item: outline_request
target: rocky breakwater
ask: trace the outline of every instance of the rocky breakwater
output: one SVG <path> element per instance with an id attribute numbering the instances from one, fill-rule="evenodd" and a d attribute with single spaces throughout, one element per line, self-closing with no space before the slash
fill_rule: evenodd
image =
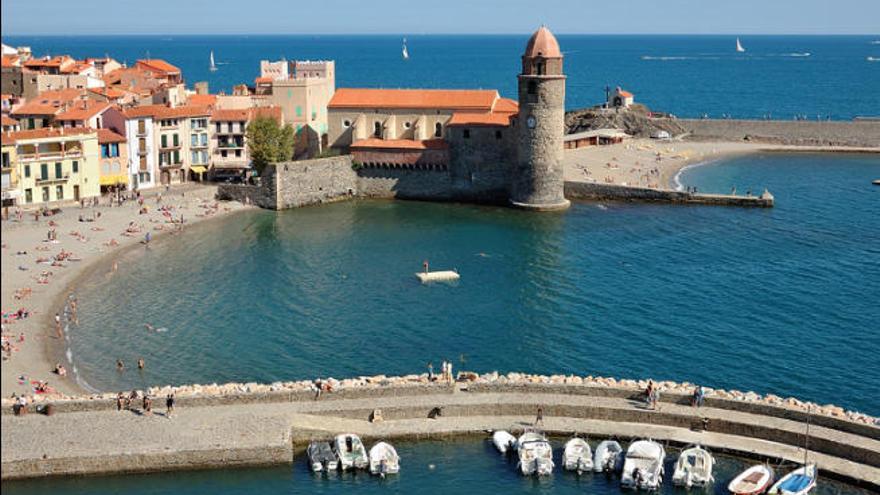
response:
<path id="1" fill-rule="evenodd" d="M 376 375 L 341 379 L 332 378 L 279 382 L 264 384 L 254 382 L 150 387 L 145 392 L 153 397 L 164 397 L 173 393 L 179 405 L 200 406 L 312 400 L 320 393 L 323 399 L 340 399 L 453 393 L 455 388 L 444 382 L 430 381 L 427 374 L 411 374 L 403 376 Z M 463 371 L 458 373 L 456 383 L 475 392 L 529 391 L 624 397 L 632 397 L 645 390 L 650 381 L 660 392 L 662 402 L 686 402 L 696 387 L 694 383 L 638 379 L 568 375 L 542 375 L 511 372 L 506 374 Z M 865 413 L 847 410 L 837 405 L 823 404 L 770 394 L 760 394 L 751 391 L 727 390 L 703 386 L 707 405 L 723 408 L 734 408 L 737 403 L 778 409 L 780 417 L 788 411 L 879 427 L 880 419 Z M 72 396 L 61 394 L 38 394 L 27 397 L 29 405 L 41 410 L 50 403 L 57 412 L 115 409 L 117 393 L 106 392 L 88 395 Z M 3 415 L 11 413 L 16 399 L 2 398 Z M 139 390 L 136 394 L 141 398 L 145 391 Z M 772 413 L 773 409 L 764 409 Z"/>

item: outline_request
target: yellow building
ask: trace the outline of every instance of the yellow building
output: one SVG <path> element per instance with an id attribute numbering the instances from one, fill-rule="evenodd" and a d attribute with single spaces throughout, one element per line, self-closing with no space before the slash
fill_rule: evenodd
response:
<path id="1" fill-rule="evenodd" d="M 8 145 L 14 147 L 15 159 L 10 162 L 15 169 L 18 195 L 17 205 L 54 206 L 61 203 L 94 197 L 100 195 L 100 155 L 97 131 L 83 128 L 72 129 L 43 128 L 3 134 L 2 142 L 5 150 Z"/>
<path id="2" fill-rule="evenodd" d="M 18 178 L 15 165 L 17 161 L 16 159 L 15 144 L 7 141 L 4 133 L 2 144 L 2 177 L 2 207 L 14 206 L 19 198 L 18 183 Z"/>
<path id="3" fill-rule="evenodd" d="M 128 180 L 127 168 L 128 162 L 128 158 L 126 138 L 108 129 L 98 129 L 97 133 L 100 150 L 101 163 L 100 170 L 100 184 L 102 192 L 109 191 L 122 190 L 127 188 Z"/>

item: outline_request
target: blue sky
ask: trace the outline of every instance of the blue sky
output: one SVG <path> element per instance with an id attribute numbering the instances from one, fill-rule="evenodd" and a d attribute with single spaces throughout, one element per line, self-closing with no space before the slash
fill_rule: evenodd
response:
<path id="1" fill-rule="evenodd" d="M 418 0 L 140 0 L 2 0 L 2 35 L 49 34 L 217 34 L 240 33 L 248 34 L 443 33 L 525 33 L 544 23 L 557 33 L 613 34 L 642 33 L 723 34 L 877 34 L 880 30 L 880 0 L 624 0 L 608 1 L 586 0 L 449 0 L 430 2 Z"/>

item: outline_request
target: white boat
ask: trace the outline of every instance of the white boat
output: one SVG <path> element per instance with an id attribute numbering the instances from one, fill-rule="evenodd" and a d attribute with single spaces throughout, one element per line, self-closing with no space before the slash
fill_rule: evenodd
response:
<path id="1" fill-rule="evenodd" d="M 503 454 L 507 454 L 515 450 L 516 444 L 516 438 L 508 432 L 503 430 L 498 430 L 493 433 L 492 437 L 492 441 L 496 449 Z"/>
<path id="2" fill-rule="evenodd" d="M 623 453 L 623 449 L 617 441 L 609 440 L 605 440 L 600 443 L 595 450 L 593 462 L 593 470 L 596 472 L 616 472 L 620 470 Z"/>
<path id="3" fill-rule="evenodd" d="M 217 67 L 215 63 L 213 50 L 211 50 L 210 55 L 210 63 L 209 70 L 212 72 L 217 71 Z"/>
<path id="4" fill-rule="evenodd" d="M 737 36 L 736 43 L 736 50 L 738 53 L 742 53 L 746 51 L 742 45 L 739 38 Z"/>
<path id="5" fill-rule="evenodd" d="M 404 38 L 403 41 L 402 56 L 404 60 L 408 60 L 409 59 L 409 55 L 407 47 L 406 38 Z"/>
<path id="6" fill-rule="evenodd" d="M 540 476 L 551 474 L 554 467 L 554 463 L 552 459 L 552 449 L 551 445 L 543 434 L 536 432 L 527 432 L 520 436 L 517 442 L 519 461 L 518 465 L 522 474 L 527 475 L 536 474 Z"/>
<path id="7" fill-rule="evenodd" d="M 771 488 L 768 493 L 772 495 L 804 495 L 808 493 L 815 487 L 818 474 L 818 470 L 816 464 L 808 464 L 789 473 L 774 484 Z"/>
<path id="8" fill-rule="evenodd" d="M 621 485 L 626 488 L 653 490 L 658 489 L 662 482 L 664 467 L 665 451 L 662 445 L 654 441 L 648 440 L 639 440 L 631 444 L 627 450 L 621 477 Z"/>
<path id="9" fill-rule="evenodd" d="M 875 62 L 880 61 L 880 58 L 876 57 L 869 56 L 865 59 L 870 62 Z"/>
<path id="10" fill-rule="evenodd" d="M 364 469 L 368 467 L 369 462 L 366 450 L 360 438 L 354 434 L 340 434 L 335 438 L 334 445 L 334 450 L 338 458 L 341 469 L 344 471 L 351 469 Z"/>
<path id="11" fill-rule="evenodd" d="M 586 471 L 591 471 L 593 467 L 592 452 L 590 447 L 586 440 L 576 437 L 569 440 L 565 445 L 563 455 L 563 463 L 564 469 L 571 471 L 576 471 L 579 473 Z"/>
<path id="12" fill-rule="evenodd" d="M 713 473 L 714 463 L 714 459 L 709 451 L 699 446 L 695 446 L 682 451 L 676 463 L 675 470 L 673 476 L 673 483 L 678 486 L 683 486 L 689 488 L 706 486 L 714 481 Z"/>
<path id="13" fill-rule="evenodd" d="M 332 471 L 336 470 L 338 466 L 337 458 L 333 451 L 328 441 L 312 441 L 307 448 L 307 455 L 309 459 L 310 466 L 313 472 Z"/>
<path id="14" fill-rule="evenodd" d="M 773 482 L 774 477 L 773 472 L 767 465 L 759 464 L 752 466 L 741 473 L 730 482 L 728 486 L 729 492 L 734 495 L 758 495 L 762 494 L 770 487 Z"/>
<path id="15" fill-rule="evenodd" d="M 400 467 L 399 457 L 393 446 L 385 442 L 379 442 L 372 447 L 369 452 L 369 465 L 370 473 L 375 475 L 377 474 L 384 477 L 387 474 L 398 474 Z"/>

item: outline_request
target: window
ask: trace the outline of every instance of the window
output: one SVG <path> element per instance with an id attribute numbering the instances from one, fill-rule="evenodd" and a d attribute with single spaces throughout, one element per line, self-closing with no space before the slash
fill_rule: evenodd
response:
<path id="1" fill-rule="evenodd" d="M 119 155 L 119 144 L 117 143 L 112 143 L 111 146 L 111 157 L 118 157 Z"/>
<path id="2" fill-rule="evenodd" d="M 74 160 L 73 162 L 72 160 L 72 173 L 78 173 L 78 161 Z"/>
<path id="3" fill-rule="evenodd" d="M 235 150 L 235 156 L 238 158 L 242 157 L 241 156 L 241 150 Z"/>
<path id="4" fill-rule="evenodd" d="M 296 115 L 297 117 L 301 117 L 302 115 L 302 107 L 298 105 L 295 110 L 296 111 Z"/>
<path id="5" fill-rule="evenodd" d="M 173 144 L 175 147 L 179 146 L 179 138 L 178 134 L 174 133 L 172 137 L 173 137 Z"/>
<path id="6" fill-rule="evenodd" d="M 24 170 L 24 175 L 26 178 L 30 178 L 31 176 L 31 172 L 30 165 L 25 165 Z"/>
<path id="7" fill-rule="evenodd" d="M 468 129 L 464 129 L 463 132 L 463 138 L 465 139 L 469 139 L 470 137 L 470 130 Z"/>
<path id="8" fill-rule="evenodd" d="M 33 201 L 33 194 L 32 189 L 28 188 L 26 189 L 25 190 L 25 202 L 28 203 L 32 203 Z"/>
<path id="9" fill-rule="evenodd" d="M 312 112 L 311 116 L 311 120 L 313 121 L 316 120 L 317 116 L 317 114 L 316 112 Z"/>
<path id="10" fill-rule="evenodd" d="M 207 146 L 208 139 L 208 135 L 204 133 L 202 135 L 201 133 L 200 144 L 203 146 Z"/>
<path id="11" fill-rule="evenodd" d="M 110 172 L 110 164 L 107 162 L 103 162 L 102 165 L 102 172 L 104 175 L 108 175 Z"/>
<path id="12" fill-rule="evenodd" d="M 48 202 L 49 200 L 49 188 L 47 185 L 46 187 L 42 187 L 42 201 L 44 202 Z"/>
<path id="13" fill-rule="evenodd" d="M 349 120 L 344 120 L 343 123 L 343 127 L 345 128 L 349 128 L 351 125 L 351 121 Z"/>
<path id="14" fill-rule="evenodd" d="M 192 163 L 196 164 L 199 163 L 199 153 L 196 151 L 192 151 L 191 154 L 191 159 Z"/>
<path id="15" fill-rule="evenodd" d="M 176 164 L 180 164 L 181 162 L 180 157 L 180 153 L 177 149 L 175 152 L 174 150 L 174 159 L 173 163 Z"/>
<path id="16" fill-rule="evenodd" d="M 442 124 L 438 122 L 438 123 L 435 124 L 435 129 L 434 136 L 438 138 L 443 136 L 442 135 Z"/>
<path id="17" fill-rule="evenodd" d="M 536 71 L 537 75 L 544 75 L 545 73 L 545 66 L 544 62 L 540 62 L 536 63 Z"/>
<path id="18" fill-rule="evenodd" d="M 161 138 L 161 146 L 164 148 L 168 147 L 167 146 L 167 135 L 162 135 Z"/>
<path id="19" fill-rule="evenodd" d="M 528 94 L 536 94 L 537 92 L 537 86 L 536 82 L 532 81 L 531 80 L 528 84 L 527 90 Z"/>
<path id="20" fill-rule="evenodd" d="M 48 165 L 44 163 L 45 164 L 41 164 L 41 177 L 40 175 L 41 180 L 48 180 Z M 48 197 L 48 192 L 47 195 Z"/>
<path id="21" fill-rule="evenodd" d="M 498 139 L 502 139 L 502 131 L 498 130 L 496 130 L 495 133 L 495 138 Z"/>
<path id="22" fill-rule="evenodd" d="M 64 194 L 63 187 L 62 185 L 58 185 L 57 184 L 55 193 L 56 197 L 56 200 L 61 200 L 64 198 Z"/>
<path id="23" fill-rule="evenodd" d="M 227 125 L 227 129 L 229 133 L 233 133 L 233 124 L 232 122 L 228 122 Z"/>
<path id="24" fill-rule="evenodd" d="M 227 156 L 227 151 L 225 150 L 221 150 L 221 156 L 222 158 L 226 158 Z"/>
<path id="25" fill-rule="evenodd" d="M 107 158 L 109 153 L 109 145 L 105 144 L 101 144 L 101 157 L 103 158 Z"/>
<path id="26" fill-rule="evenodd" d="M 198 135 L 196 134 L 191 134 L 191 145 L 193 146 L 197 146 L 198 144 Z"/>
<path id="27" fill-rule="evenodd" d="M 138 134 L 142 134 L 146 133 L 145 120 L 141 119 L 142 120 L 138 120 Z"/>
<path id="28" fill-rule="evenodd" d="M 118 161 L 114 161 L 112 167 L 112 173 L 117 174 L 119 174 L 121 171 L 120 163 Z"/>
<path id="29" fill-rule="evenodd" d="M 382 138 L 382 125 L 380 122 L 376 121 L 375 123 L 374 121 L 374 136 L 378 138 Z"/>
<path id="30" fill-rule="evenodd" d="M 217 133 L 221 133 L 222 131 L 222 123 L 218 123 L 220 122 L 216 123 L 216 131 Z"/>
<path id="31" fill-rule="evenodd" d="M 28 122 L 27 127 L 29 129 L 35 129 L 35 119 L 33 118 L 28 118 Z"/>

